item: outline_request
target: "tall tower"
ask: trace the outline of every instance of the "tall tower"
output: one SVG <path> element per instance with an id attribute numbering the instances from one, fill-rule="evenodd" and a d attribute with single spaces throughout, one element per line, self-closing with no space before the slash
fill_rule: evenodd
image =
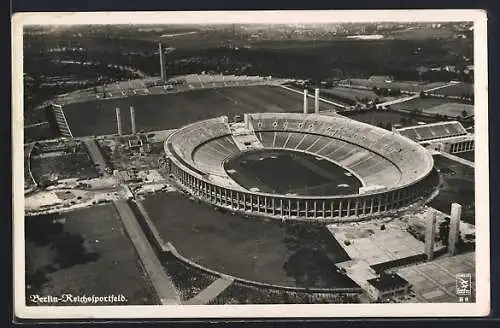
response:
<path id="1" fill-rule="evenodd" d="M 304 95 L 303 98 L 304 99 L 303 102 L 303 110 L 304 114 L 307 114 L 308 112 L 308 91 L 309 90 L 305 89 L 303 95 Z"/>
<path id="2" fill-rule="evenodd" d="M 432 213 L 430 217 L 428 218 L 427 218 L 425 230 L 425 243 L 424 247 L 426 256 L 427 256 L 427 260 L 432 260 L 434 256 L 434 248 L 436 229 L 436 213 Z"/>
<path id="3" fill-rule="evenodd" d="M 131 130 L 132 134 L 136 134 L 136 129 L 135 114 L 135 110 L 133 106 L 130 106 L 130 110 L 131 126 Z"/>
<path id="4" fill-rule="evenodd" d="M 162 81 L 166 81 L 166 75 L 165 64 L 165 60 L 164 56 L 163 49 L 161 42 L 159 42 L 158 45 L 160 62 L 161 78 Z"/>
<path id="5" fill-rule="evenodd" d="M 320 92 L 319 88 L 316 88 L 315 91 L 315 113 L 318 114 L 319 112 L 319 90 Z"/>
<path id="6" fill-rule="evenodd" d="M 460 229 L 459 231 L 462 206 L 456 202 L 451 205 L 450 222 L 449 233 L 448 246 L 448 250 L 450 255 L 455 255 L 457 252 L 457 245 L 459 240 L 460 234 Z"/>
<path id="7" fill-rule="evenodd" d="M 122 128 L 121 117 L 120 108 L 116 107 L 116 115 L 117 127 L 118 135 L 122 135 Z"/>

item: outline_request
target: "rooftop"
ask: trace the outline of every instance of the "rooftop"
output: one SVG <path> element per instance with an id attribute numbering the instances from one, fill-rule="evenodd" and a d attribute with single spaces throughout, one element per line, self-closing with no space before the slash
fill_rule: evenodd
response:
<path id="1" fill-rule="evenodd" d="M 383 274 L 376 278 L 368 280 L 368 284 L 369 283 L 376 288 L 383 291 L 385 290 L 389 290 L 404 287 L 410 284 L 409 283 L 409 282 L 397 274 L 393 273 L 394 274 Z"/>

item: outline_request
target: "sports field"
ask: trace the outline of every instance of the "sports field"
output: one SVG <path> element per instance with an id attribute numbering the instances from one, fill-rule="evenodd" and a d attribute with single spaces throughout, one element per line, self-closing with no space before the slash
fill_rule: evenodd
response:
<path id="1" fill-rule="evenodd" d="M 346 170 L 329 161 L 317 157 L 310 154 L 283 150 L 267 151 L 258 152 L 239 156 L 226 163 L 226 170 L 233 169 L 237 172 L 229 175 L 238 183 L 247 189 L 256 188 L 264 192 L 284 194 L 313 195 L 336 195 L 357 193 L 361 184 L 358 179 Z"/>
<path id="2" fill-rule="evenodd" d="M 436 98 L 429 97 L 425 98 L 418 98 L 403 102 L 391 105 L 391 108 L 412 111 L 410 110 L 419 109 L 425 111 L 429 108 L 445 104 L 449 104 L 450 100 L 445 99 L 441 98 Z"/>
<path id="3" fill-rule="evenodd" d="M 386 82 L 378 80 L 362 79 L 349 79 L 355 87 L 356 85 L 370 88 L 377 87 L 382 88 L 399 89 L 403 91 L 418 92 L 442 86 L 448 84 L 445 82 L 434 82 L 426 83 L 428 82 L 408 81 L 402 81 Z"/>
<path id="4" fill-rule="evenodd" d="M 440 188 L 438 196 L 431 201 L 429 205 L 445 213 L 450 213 L 451 205 L 454 201 L 462 205 L 462 219 L 467 222 L 475 224 L 475 190 L 474 169 L 439 155 L 435 155 L 434 158 L 435 167 L 441 171 L 441 175 L 443 179 L 443 184 Z"/>
<path id="5" fill-rule="evenodd" d="M 427 123 L 436 122 L 436 120 L 432 118 L 423 117 L 413 118 L 408 114 L 404 113 L 389 111 L 381 111 L 377 110 L 375 111 L 369 111 L 347 112 L 343 113 L 343 115 L 352 119 L 369 124 L 376 126 L 383 126 L 388 123 L 395 124 L 400 124 L 404 119 L 407 126 L 416 124 L 421 121 Z"/>
<path id="6" fill-rule="evenodd" d="M 441 94 L 447 96 L 454 96 L 459 97 L 463 95 L 464 93 L 467 94 L 474 94 L 474 84 L 472 83 L 459 83 L 454 85 L 439 89 L 432 92 L 432 93 Z"/>
<path id="7" fill-rule="evenodd" d="M 463 111 L 469 116 L 474 114 L 474 106 L 472 105 L 457 103 L 445 103 L 443 104 L 424 109 L 424 112 L 434 114 L 446 115 L 449 117 L 463 117 Z"/>
<path id="8" fill-rule="evenodd" d="M 64 109 L 68 123 L 74 136 L 115 134 L 117 132 L 115 108 L 120 107 L 124 133 L 130 133 L 131 129 L 130 123 L 129 106 L 135 106 L 137 131 L 148 131 L 178 128 L 192 122 L 224 115 L 232 116 L 245 113 L 258 112 L 302 112 L 303 101 L 301 94 L 286 90 L 280 87 L 264 86 L 253 86 L 251 87 L 237 87 L 213 89 L 203 89 L 171 94 L 167 94 L 92 101 L 85 103 L 78 103 L 66 105 Z M 331 109 L 333 106 L 321 103 L 321 110 Z M 309 98 L 309 108 L 314 108 L 314 98 Z"/>
<path id="9" fill-rule="evenodd" d="M 176 192 L 158 193 L 147 197 L 143 203 L 164 241 L 171 242 L 182 255 L 204 266 L 224 273 L 251 280 L 287 286 L 318 287 L 355 287 L 354 283 L 346 277 L 336 272 L 334 264 L 348 259 L 346 254 L 326 228 L 322 226 L 301 223 L 285 223 L 275 220 L 266 220 L 245 218 L 215 209 L 207 205 L 191 200 L 184 195 Z"/>
<path id="10" fill-rule="evenodd" d="M 26 267 L 27 301 L 29 305 L 29 296 L 34 294 L 60 296 L 64 294 L 71 294 L 75 296 L 92 296 L 123 295 L 128 300 L 111 305 L 142 305 L 159 304 L 155 294 L 143 272 L 134 248 L 126 235 L 113 205 L 102 205 L 63 214 L 43 215 L 25 218 L 26 230 Z M 66 303 L 62 305 L 85 305 Z"/>
<path id="11" fill-rule="evenodd" d="M 372 90 L 363 90 L 351 88 L 339 87 L 327 89 L 321 89 L 321 93 L 329 95 L 336 98 L 343 99 L 347 99 L 353 101 L 360 100 L 366 98 L 370 99 L 374 99 L 378 97 Z"/>

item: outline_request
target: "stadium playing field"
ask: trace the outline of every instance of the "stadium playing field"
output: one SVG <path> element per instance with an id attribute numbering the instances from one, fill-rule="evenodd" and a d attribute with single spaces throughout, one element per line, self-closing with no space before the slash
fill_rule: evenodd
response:
<path id="1" fill-rule="evenodd" d="M 112 99 L 70 104 L 63 107 L 67 120 L 74 136 L 100 135 L 113 134 L 117 133 L 115 107 L 121 108 L 121 113 L 124 133 L 131 133 L 129 107 L 134 105 L 136 114 L 136 125 L 138 131 L 151 131 L 178 128 L 192 122 L 224 115 L 232 116 L 239 114 L 255 112 L 302 112 L 303 101 L 302 95 L 279 87 L 265 86 L 254 86 L 250 87 L 237 87 L 213 89 L 202 89 L 179 93 Z M 321 103 L 321 110 L 333 109 L 332 105 Z M 309 108 L 314 109 L 314 98 L 309 98 Z"/>
<path id="2" fill-rule="evenodd" d="M 247 189 L 256 188 L 263 192 L 285 194 L 310 195 L 336 195 L 357 193 L 361 184 L 359 180 L 348 171 L 332 162 L 307 153 L 283 150 L 264 150 L 259 152 L 245 153 L 232 159 L 225 164 L 226 169 L 231 177 L 238 183 Z"/>
<path id="3" fill-rule="evenodd" d="M 350 259 L 325 226 L 302 223 L 282 222 L 278 220 L 269 220 L 245 218 L 226 211 L 218 210 L 188 198 L 184 195 L 176 192 L 151 194 L 142 202 L 164 242 L 171 242 L 180 254 L 199 264 L 214 270 L 242 278 L 262 282 L 294 287 L 356 287 L 350 279 L 336 271 L 334 264 Z"/>

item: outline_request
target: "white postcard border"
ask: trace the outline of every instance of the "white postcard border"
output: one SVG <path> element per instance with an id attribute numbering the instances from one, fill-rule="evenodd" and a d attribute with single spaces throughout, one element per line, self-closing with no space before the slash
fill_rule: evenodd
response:
<path id="1" fill-rule="evenodd" d="M 124 319 L 141 318 L 280 318 L 299 317 L 427 317 L 484 316 L 490 313 L 489 174 L 488 133 L 487 13 L 481 10 L 344 10 L 340 11 L 260 11 L 257 15 L 252 11 L 228 12 L 98 12 L 76 13 L 19 13 L 14 15 L 12 21 L 12 72 L 13 108 L 12 113 L 13 191 L 14 310 L 18 318 L 77 319 L 118 318 Z M 25 306 L 25 266 L 23 170 L 23 61 L 23 25 L 145 24 L 192 24 L 273 23 L 384 22 L 429 22 L 474 21 L 475 109 L 475 182 L 476 226 L 476 303 L 357 304 L 277 305 L 213 305 L 117 306 Z"/>

